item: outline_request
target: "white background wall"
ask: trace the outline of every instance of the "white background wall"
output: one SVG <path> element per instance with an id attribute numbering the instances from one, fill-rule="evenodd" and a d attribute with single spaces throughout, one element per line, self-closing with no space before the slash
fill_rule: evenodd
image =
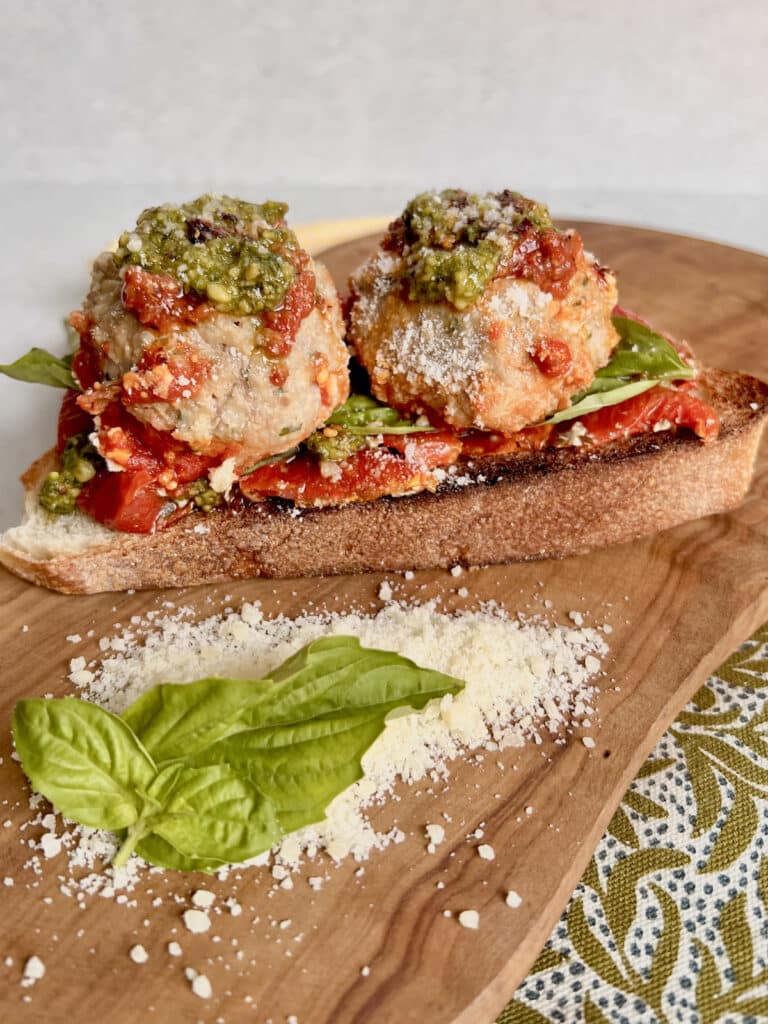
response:
<path id="1" fill-rule="evenodd" d="M 229 179 L 299 185 L 415 185 L 448 179 L 482 184 L 518 182 L 544 192 L 554 188 L 665 189 L 733 194 L 763 192 L 768 164 L 766 72 L 768 17 L 765 0 L 616 0 L 612 4 L 562 0 L 481 0 L 475 4 L 435 0 L 380 0 L 375 4 L 345 0 L 283 0 L 263 5 L 256 0 L 107 2 L 30 0 L 22 4 L 5 3 L 3 76 L 12 102 L 3 104 L 2 131 L 7 145 L 3 181 L 128 182 L 175 183 L 181 179 Z"/>
<path id="2" fill-rule="evenodd" d="M 550 202 L 555 213 L 652 225 L 768 251 L 768 2 L 764 0 L 619 0 L 601 5 L 591 0 L 489 0 L 473 3 L 448 0 L 336 0 L 217 0 L 112 0 L 0 0 L 0 136 L 4 144 L 0 168 L 0 300 L 3 312 L 0 361 L 7 361 L 34 344 L 61 348 L 61 319 L 81 301 L 88 260 L 147 204 L 218 189 L 256 200 L 269 195 L 291 201 L 293 221 L 392 212 L 414 191 L 429 186 L 511 186 Z M 48 441 L 57 397 L 0 379 L 0 431 L 5 441 L 1 467 L 15 476 Z M 18 496 L 11 485 L 0 496 L 0 527 L 16 517 Z"/>

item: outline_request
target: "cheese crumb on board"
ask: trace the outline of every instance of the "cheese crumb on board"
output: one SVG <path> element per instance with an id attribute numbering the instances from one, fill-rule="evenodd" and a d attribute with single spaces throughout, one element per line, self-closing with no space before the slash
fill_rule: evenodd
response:
<path id="1" fill-rule="evenodd" d="M 443 842 L 445 838 L 445 829 L 440 824 L 427 824 L 425 828 L 429 844 L 435 846 Z"/>
<path id="2" fill-rule="evenodd" d="M 517 892 L 513 890 L 508 890 L 505 897 L 505 902 L 508 907 L 515 909 L 521 906 L 522 902 L 522 899 Z"/>
<path id="3" fill-rule="evenodd" d="M 208 931 L 211 923 L 208 915 L 202 910 L 189 909 L 183 912 L 182 918 L 185 926 L 191 933 L 202 933 Z"/>
<path id="4" fill-rule="evenodd" d="M 21 982 L 22 987 L 30 987 L 45 976 L 46 970 L 45 965 L 41 959 L 36 955 L 32 955 L 26 960 L 23 971 L 23 976 Z"/>
<path id="5" fill-rule="evenodd" d="M 192 894 L 191 901 L 197 908 L 207 909 L 211 907 L 215 901 L 216 897 L 214 893 L 204 889 L 198 889 Z"/>
<path id="6" fill-rule="evenodd" d="M 479 929 L 479 913 L 475 910 L 464 910 L 458 914 L 458 923 L 466 929 L 475 930 Z"/>
<path id="7" fill-rule="evenodd" d="M 491 861 L 495 859 L 495 852 L 492 846 L 488 844 L 482 844 L 477 847 L 477 851 L 480 858 L 484 860 Z"/>
<path id="8" fill-rule="evenodd" d="M 182 955 L 182 948 L 179 943 L 175 941 L 168 942 L 167 949 L 170 956 L 178 957 Z"/>
<path id="9" fill-rule="evenodd" d="M 137 964 L 145 964 L 149 959 L 149 955 L 144 947 L 140 944 L 137 944 L 130 948 L 129 955 L 131 960 Z"/>
<path id="10" fill-rule="evenodd" d="M 191 980 L 191 988 L 193 993 L 200 998 L 205 999 L 210 999 L 213 993 L 212 986 L 206 975 L 202 974 L 198 974 Z"/>

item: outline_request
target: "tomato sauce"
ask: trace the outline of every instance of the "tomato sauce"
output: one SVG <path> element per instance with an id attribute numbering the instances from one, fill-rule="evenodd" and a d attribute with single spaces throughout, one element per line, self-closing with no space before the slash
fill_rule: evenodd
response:
<path id="1" fill-rule="evenodd" d="M 211 362 L 205 359 L 190 345 L 178 338 L 172 338 L 170 342 L 160 340 L 145 347 L 138 361 L 136 370 L 127 372 L 122 376 L 122 400 L 124 405 L 129 406 L 160 401 L 170 402 L 194 397 L 211 374 Z"/>
<path id="2" fill-rule="evenodd" d="M 316 281 L 315 275 L 310 265 L 310 258 L 306 252 L 300 250 L 295 253 L 297 274 L 279 309 L 265 311 L 262 315 L 262 322 L 266 336 L 264 348 L 268 355 L 281 359 L 290 352 L 297 332 L 302 321 L 314 309 Z"/>
<path id="3" fill-rule="evenodd" d="M 128 311 L 134 314 L 142 325 L 164 332 L 172 329 L 180 324 L 193 324 L 210 316 L 215 308 L 199 296 L 184 292 L 178 280 L 170 276 L 151 273 L 138 266 L 129 265 L 124 269 L 122 296 L 122 305 Z"/>
<path id="4" fill-rule="evenodd" d="M 572 365 L 572 355 L 570 349 L 566 343 L 558 339 L 552 338 L 541 338 L 535 343 L 532 353 L 532 358 L 543 375 L 552 378 L 563 377 Z"/>
<path id="5" fill-rule="evenodd" d="M 583 243 L 577 232 L 565 234 L 552 229 L 540 230 L 530 225 L 521 230 L 518 242 L 507 260 L 500 264 L 495 274 L 496 278 L 513 277 L 531 281 L 557 298 L 563 298 L 567 292 L 576 270 L 577 263 L 583 258 Z"/>

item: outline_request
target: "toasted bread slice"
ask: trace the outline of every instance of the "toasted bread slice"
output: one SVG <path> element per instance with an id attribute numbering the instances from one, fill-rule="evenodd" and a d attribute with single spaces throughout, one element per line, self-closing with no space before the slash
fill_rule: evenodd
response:
<path id="1" fill-rule="evenodd" d="M 113 533 L 79 513 L 54 519 L 38 508 L 37 489 L 56 456 L 50 452 L 31 466 L 22 479 L 28 494 L 24 523 L 7 531 L 0 540 L 0 562 L 19 575 L 39 585 L 70 594 L 190 585 L 261 576 L 274 578 L 486 564 L 566 556 L 648 535 L 698 517 L 733 509 L 742 502 L 750 486 L 759 441 L 768 413 L 768 385 L 750 376 L 707 369 L 702 378 L 703 392 L 722 418 L 718 440 L 705 444 L 687 432 L 648 433 L 599 448 L 569 448 L 473 460 L 440 485 L 436 492 L 330 508 L 297 510 L 278 500 L 192 515 L 156 535 Z"/>

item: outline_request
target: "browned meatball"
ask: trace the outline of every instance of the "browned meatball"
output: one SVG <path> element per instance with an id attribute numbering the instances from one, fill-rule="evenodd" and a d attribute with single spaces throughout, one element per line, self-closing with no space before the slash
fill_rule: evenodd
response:
<path id="1" fill-rule="evenodd" d="M 571 397 L 591 384 L 596 369 L 606 364 L 618 339 L 610 318 L 617 296 L 616 279 L 585 252 L 576 233 L 556 232 L 539 207 L 511 192 L 477 198 L 454 192 L 418 197 L 421 237 L 405 217 L 393 224 L 383 246 L 352 276 L 349 335 L 355 353 L 369 374 L 374 396 L 400 409 L 424 414 L 458 428 L 474 428 L 511 434 L 568 405 Z M 434 222 L 448 210 L 447 228 L 438 233 Z M 423 230 L 425 198 L 430 201 L 427 237 Z"/>
<path id="2" fill-rule="evenodd" d="M 209 454 L 237 449 L 239 466 L 291 449 L 324 422 L 332 410 L 346 399 L 349 391 L 348 353 L 343 341 L 344 329 L 337 292 L 324 265 L 309 261 L 316 278 L 315 306 L 301 322 L 290 349 L 278 359 L 261 345 L 259 331 L 251 317 L 216 311 L 195 323 L 174 324 L 170 330 L 158 331 L 147 327 L 122 303 L 123 280 L 111 253 L 104 253 L 94 264 L 92 285 L 82 311 L 90 323 L 93 340 L 105 356 L 105 377 L 123 382 L 124 390 L 141 379 L 136 370 L 143 353 L 157 346 L 180 352 L 206 370 L 202 384 L 165 400 L 156 400 L 130 404 L 129 409 L 136 418 L 189 444 L 194 451 Z M 153 383 L 155 398 L 162 398 L 162 380 Z"/>

